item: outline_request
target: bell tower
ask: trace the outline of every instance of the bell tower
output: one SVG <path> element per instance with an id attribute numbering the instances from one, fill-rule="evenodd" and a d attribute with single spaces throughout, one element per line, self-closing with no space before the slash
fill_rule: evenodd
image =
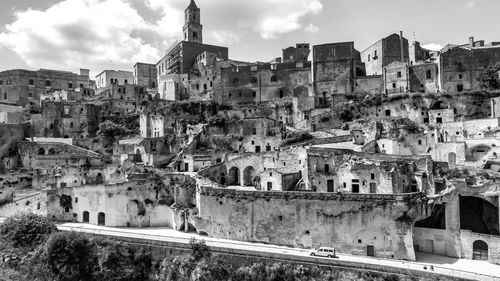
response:
<path id="1" fill-rule="evenodd" d="M 185 11 L 185 24 L 183 28 L 184 36 L 184 40 L 190 42 L 203 43 L 202 36 L 202 31 L 203 27 L 200 23 L 200 10 L 197 6 L 194 0 L 190 0 L 190 4 Z"/>

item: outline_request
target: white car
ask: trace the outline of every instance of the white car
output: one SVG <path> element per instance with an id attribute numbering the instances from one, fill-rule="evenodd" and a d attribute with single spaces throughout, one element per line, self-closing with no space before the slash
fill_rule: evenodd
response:
<path id="1" fill-rule="evenodd" d="M 310 256 L 319 256 L 324 257 L 335 258 L 336 256 L 336 251 L 334 248 L 328 247 L 321 247 L 317 249 L 312 249 L 310 252 Z"/>

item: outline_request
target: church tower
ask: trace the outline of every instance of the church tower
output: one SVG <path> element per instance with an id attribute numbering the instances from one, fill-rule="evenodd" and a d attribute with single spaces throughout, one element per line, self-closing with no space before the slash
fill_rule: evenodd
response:
<path id="1" fill-rule="evenodd" d="M 185 24 L 183 29 L 184 33 L 184 40 L 190 42 L 203 43 L 202 36 L 202 30 L 203 26 L 200 23 L 200 10 L 195 3 L 194 0 L 191 0 L 189 5 L 185 11 Z"/>

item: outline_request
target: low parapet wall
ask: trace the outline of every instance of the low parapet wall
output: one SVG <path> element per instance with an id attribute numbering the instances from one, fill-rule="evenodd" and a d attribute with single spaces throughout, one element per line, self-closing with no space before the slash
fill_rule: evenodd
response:
<path id="1" fill-rule="evenodd" d="M 223 197 L 253 198 L 272 199 L 289 199 L 324 200 L 347 201 L 367 201 L 371 202 L 378 201 L 406 201 L 423 197 L 426 195 L 420 192 L 415 193 L 397 194 L 366 194 L 344 193 L 330 193 L 308 192 L 300 192 L 294 191 L 290 192 L 274 191 L 254 191 L 230 189 L 222 189 L 205 186 L 200 186 L 200 195 L 206 196 Z"/>

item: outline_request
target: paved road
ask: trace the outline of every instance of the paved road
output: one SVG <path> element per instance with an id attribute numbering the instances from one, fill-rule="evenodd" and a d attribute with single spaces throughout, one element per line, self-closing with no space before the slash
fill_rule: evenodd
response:
<path id="1" fill-rule="evenodd" d="M 488 280 L 500 281 L 500 266 L 483 261 L 477 261 L 461 259 L 457 259 L 434 255 L 421 253 L 417 253 L 417 261 L 415 262 L 357 256 L 340 253 L 337 253 L 339 259 L 330 260 L 326 258 L 316 257 L 309 257 L 309 250 L 304 249 L 264 244 L 238 241 L 207 237 L 202 236 L 192 233 L 186 233 L 177 231 L 167 228 L 115 228 L 76 223 L 63 223 L 58 225 L 58 229 L 65 231 L 76 231 L 109 236 L 181 243 L 187 244 L 192 237 L 200 240 L 204 240 L 209 247 L 228 248 L 257 253 L 266 253 L 283 254 L 287 256 L 307 257 L 309 261 L 313 262 L 320 258 L 322 263 L 342 261 L 362 264 L 381 265 L 396 268 L 408 269 L 426 272 L 430 272 L 429 266 L 433 265 L 435 273 L 455 277 L 477 280 Z M 0 217 L 0 224 L 4 219 Z M 424 269 L 425 265 L 428 269 Z"/>
<path id="2" fill-rule="evenodd" d="M 313 262 L 317 259 L 328 260 L 327 258 L 315 257 L 309 257 L 309 250 L 304 249 L 256 243 L 245 242 L 200 236 L 193 233 L 185 233 L 166 228 L 145 228 L 141 229 L 131 228 L 114 228 L 76 223 L 65 223 L 58 226 L 59 229 L 64 230 L 80 231 L 97 234 L 161 241 L 168 241 L 182 243 L 189 243 L 189 238 L 203 239 L 209 247 L 230 248 L 241 250 L 249 252 L 283 254 L 292 256 L 307 257 Z M 427 254 L 418 254 L 418 262 L 413 262 L 356 256 L 346 254 L 338 253 L 339 261 L 349 262 L 363 264 L 381 265 L 390 267 L 416 270 L 426 272 L 430 272 L 429 268 L 424 270 L 424 266 L 434 265 L 434 273 L 455 277 L 477 280 L 493 280 L 500 281 L 500 266 L 481 261 L 477 261 L 461 259 L 456 259 Z"/>

